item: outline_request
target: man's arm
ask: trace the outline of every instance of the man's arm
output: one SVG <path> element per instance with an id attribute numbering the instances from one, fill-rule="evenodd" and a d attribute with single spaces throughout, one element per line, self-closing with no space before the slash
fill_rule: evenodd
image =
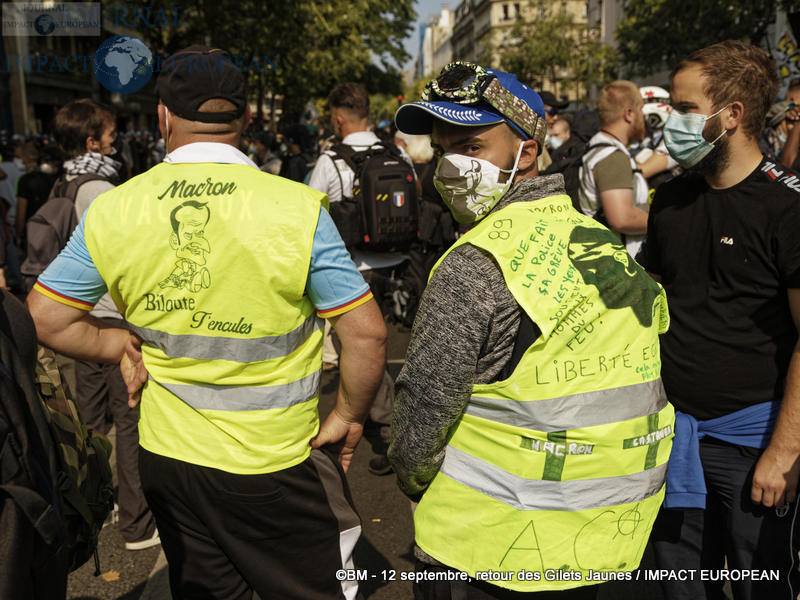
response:
<path id="1" fill-rule="evenodd" d="M 48 297 L 34 289 L 27 297 L 27 305 L 36 326 L 37 336 L 40 342 L 56 351 L 77 359 L 109 363 L 120 363 L 129 394 L 129 405 L 134 406 L 138 402 L 139 392 L 147 377 L 141 358 L 140 341 L 127 330 L 111 327 L 103 321 L 92 317 L 87 311 L 63 304 Z"/>
<path id="2" fill-rule="evenodd" d="M 668 169 L 669 161 L 668 157 L 657 152 L 654 152 L 645 162 L 640 164 L 640 168 L 643 176 L 647 179 Z"/>
<path id="3" fill-rule="evenodd" d="M 391 432 L 392 437 L 388 455 L 398 477 L 398 484 L 403 492 L 413 497 L 424 491 L 436 475 L 444 458 L 449 432 L 461 416 L 470 397 L 479 358 L 489 336 L 490 322 L 498 307 L 494 292 L 504 286 L 502 273 L 494 261 L 472 246 L 463 246 L 451 252 L 434 273 L 420 302 L 405 363 L 396 383 Z"/>
<path id="4" fill-rule="evenodd" d="M 633 204 L 633 196 L 632 189 L 624 188 L 606 190 L 600 193 L 600 198 L 605 216 L 610 228 L 622 234 L 633 235 L 643 234 L 647 232 L 647 225 L 648 213 L 637 208 Z"/>
<path id="5" fill-rule="evenodd" d="M 332 411 L 321 426 L 319 433 L 311 442 L 313 449 L 327 444 L 338 444 L 343 471 L 347 471 L 358 443 L 363 434 L 363 425 L 385 370 L 387 332 L 381 313 L 374 298 L 369 301 L 329 320 L 339 338 L 342 346 L 339 360 L 340 380 L 336 404 Z"/>
<path id="6" fill-rule="evenodd" d="M 789 131 L 787 136 L 787 140 L 782 150 L 780 161 L 782 165 L 791 168 L 798 157 L 800 150 L 800 127 L 797 126 L 800 119 L 800 108 L 796 107 L 786 114 L 787 125 L 789 126 Z"/>
<path id="7" fill-rule="evenodd" d="M 308 186 L 326 194 L 330 197 L 332 193 L 339 191 L 339 181 L 333 161 L 329 155 L 322 153 L 319 156 L 309 179 Z"/>
<path id="8" fill-rule="evenodd" d="M 776 425 L 770 442 L 756 465 L 751 492 L 751 499 L 766 506 L 782 506 L 794 501 L 797 494 L 798 477 L 800 473 L 800 340 L 797 341 L 788 370 L 784 395 Z M 790 308 L 796 328 L 800 334 L 800 289 L 788 289 L 788 295 Z"/>

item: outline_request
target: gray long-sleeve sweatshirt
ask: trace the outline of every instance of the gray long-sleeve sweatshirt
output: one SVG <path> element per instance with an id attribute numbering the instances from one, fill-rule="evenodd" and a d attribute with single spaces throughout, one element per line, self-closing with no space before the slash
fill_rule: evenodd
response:
<path id="1" fill-rule="evenodd" d="M 496 381 L 511 358 L 523 312 L 506 286 L 500 268 L 489 254 L 466 243 L 449 253 L 431 277 L 421 301 L 414 325 L 405 364 L 395 384 L 395 403 L 391 430 L 392 438 L 388 456 L 397 474 L 400 487 L 407 495 L 414 496 L 425 490 L 438 471 L 443 460 L 448 433 L 465 409 L 473 384 Z M 497 211 L 514 202 L 536 200 L 564 192 L 563 176 L 557 174 L 518 181 L 492 211 Z"/>

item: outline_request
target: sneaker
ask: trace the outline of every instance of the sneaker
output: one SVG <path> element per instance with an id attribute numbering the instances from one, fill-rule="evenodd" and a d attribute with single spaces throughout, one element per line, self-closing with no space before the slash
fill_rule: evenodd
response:
<path id="1" fill-rule="evenodd" d="M 160 540 L 159 533 L 156 528 L 152 537 L 147 539 L 142 540 L 135 542 L 125 542 L 125 546 L 126 550 L 134 551 L 146 549 L 161 544 Z"/>
<path id="2" fill-rule="evenodd" d="M 102 525 L 103 528 L 110 525 L 117 524 L 119 520 L 119 506 L 117 502 L 114 502 L 113 508 L 109 513 Z"/>
<path id="3" fill-rule="evenodd" d="M 381 455 L 370 459 L 368 467 L 369 472 L 375 475 L 386 475 L 392 473 L 393 469 L 386 455 Z"/>

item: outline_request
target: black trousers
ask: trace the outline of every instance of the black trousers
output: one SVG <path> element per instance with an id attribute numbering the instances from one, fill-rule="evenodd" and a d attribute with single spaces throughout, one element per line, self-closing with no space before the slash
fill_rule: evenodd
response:
<path id="1" fill-rule="evenodd" d="M 170 586 L 173 600 L 193 599 L 250 600 L 254 591 L 264 600 L 353 600 L 357 594 L 357 583 L 337 581 L 336 572 L 343 568 L 354 569 L 350 556 L 362 529 L 341 468 L 330 455 L 320 450 L 313 450 L 310 457 L 298 465 L 281 471 L 260 475 L 240 475 L 195 465 L 154 454 L 142 448 L 139 454 L 144 491 L 156 519 L 169 567 Z"/>
<path id="2" fill-rule="evenodd" d="M 112 426 L 116 424 L 116 461 L 118 481 L 119 532 L 127 542 L 135 542 L 153 537 L 155 522 L 144 495 L 140 479 L 138 462 L 139 442 L 138 430 L 139 408 L 129 408 L 127 391 L 118 365 L 76 361 L 75 365 L 77 402 L 83 419 L 89 427 L 107 435 Z"/>
<path id="3" fill-rule="evenodd" d="M 507 589 L 482 581 L 459 581 L 422 581 L 414 583 L 414 600 L 521 600 L 530 598 L 532 600 L 594 600 L 597 596 L 599 585 L 585 586 L 563 591 L 519 592 Z M 434 573 L 454 570 L 448 567 L 430 565 L 417 560 L 415 571 L 420 572 L 425 571 Z"/>
<path id="4" fill-rule="evenodd" d="M 662 581 L 665 600 L 724 600 L 723 581 L 702 580 L 701 570 L 705 569 L 718 574 L 721 569 L 779 571 L 778 581 L 731 581 L 734 600 L 795 600 L 799 592 L 797 543 L 794 534 L 798 506 L 796 500 L 786 513 L 750 502 L 752 479 L 759 452 L 705 437 L 700 443 L 700 453 L 707 489 L 706 509 L 662 510 L 655 524 L 651 539 L 659 569 L 696 569 L 694 577 L 686 581 Z"/>

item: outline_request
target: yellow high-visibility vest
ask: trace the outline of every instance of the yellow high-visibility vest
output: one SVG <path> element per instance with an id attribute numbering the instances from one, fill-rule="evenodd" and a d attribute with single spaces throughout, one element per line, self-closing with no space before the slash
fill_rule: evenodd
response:
<path id="1" fill-rule="evenodd" d="M 664 290 L 631 259 L 614 234 L 594 220 L 573 210 L 569 196 L 558 195 L 531 202 L 516 202 L 488 216 L 453 246 L 469 243 L 489 253 L 495 259 L 514 298 L 541 331 L 508 379 L 474 386 L 464 413 L 451 431 L 443 463 L 415 512 L 416 543 L 429 555 L 447 565 L 505 588 L 521 591 L 560 590 L 599 583 L 608 571 L 623 572 L 637 568 L 663 497 L 666 468 L 673 438 L 674 410 L 667 401 L 660 377 L 659 334 L 667 331 L 668 315 Z"/>
<path id="2" fill-rule="evenodd" d="M 320 377 L 322 336 L 321 323 L 305 291 L 313 241 L 321 205 L 328 197 L 303 185 L 239 164 L 162 164 L 98 197 L 88 209 L 85 224 L 86 245 L 120 312 L 143 340 L 142 351 L 149 378 L 143 390 L 139 428 L 141 445 L 149 451 L 178 460 L 240 474 L 268 473 L 297 465 L 310 455 L 309 441 L 318 431 L 317 401 Z"/>

